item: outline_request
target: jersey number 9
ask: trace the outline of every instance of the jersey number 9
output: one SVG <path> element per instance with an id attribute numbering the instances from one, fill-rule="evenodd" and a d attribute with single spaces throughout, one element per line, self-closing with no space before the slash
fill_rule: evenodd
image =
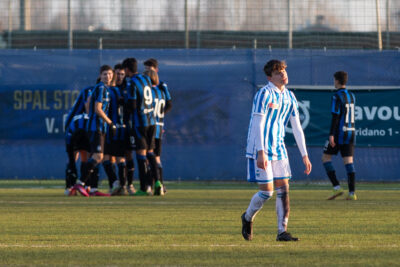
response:
<path id="1" fill-rule="evenodd" d="M 152 105 L 153 99 L 151 88 L 149 86 L 145 86 L 143 90 L 144 100 L 145 105 Z"/>

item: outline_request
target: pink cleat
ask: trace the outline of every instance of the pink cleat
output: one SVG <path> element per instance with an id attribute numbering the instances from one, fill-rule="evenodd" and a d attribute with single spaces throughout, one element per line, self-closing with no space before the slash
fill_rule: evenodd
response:
<path id="1" fill-rule="evenodd" d="M 69 191 L 68 197 L 69 196 L 77 196 L 77 192 L 75 191 L 78 191 L 74 188 L 76 187 L 72 187 Z"/>
<path id="2" fill-rule="evenodd" d="M 89 197 L 89 194 L 88 193 L 82 185 L 78 184 L 76 184 L 75 186 L 74 184 L 73 190 L 76 190 L 77 191 L 82 195 L 86 197 Z"/>

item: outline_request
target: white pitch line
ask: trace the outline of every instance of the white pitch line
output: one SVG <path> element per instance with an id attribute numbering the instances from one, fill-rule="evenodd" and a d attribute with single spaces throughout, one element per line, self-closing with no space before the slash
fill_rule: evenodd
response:
<path id="1" fill-rule="evenodd" d="M 59 244 L 37 245 L 15 244 L 0 244 L 0 248 L 83 248 L 81 247 L 90 248 L 123 248 L 146 247 L 154 247 L 173 248 L 177 247 L 188 248 L 194 247 L 192 248 L 227 247 L 237 247 L 242 248 L 255 247 L 259 248 L 280 247 L 285 247 L 287 244 L 248 244 L 244 245 L 238 244 L 209 244 L 211 245 L 203 244 L 172 244 L 168 245 L 164 244 L 156 245 L 147 245 L 125 244 L 117 245 L 119 244 L 94 244 L 88 245 L 84 244 L 80 245 L 74 244 Z M 324 245 L 319 248 L 360 248 L 360 245 Z M 398 248 L 400 245 L 393 244 L 391 245 L 386 245 L 366 246 L 362 248 Z M 315 245 L 305 245 L 300 242 L 290 244 L 301 244 L 301 248 L 315 248 Z"/>
<path id="2" fill-rule="evenodd" d="M 57 201 L 53 202 L 31 201 L 8 201 L 2 200 L 1 199 L 0 204 L 51 204 L 70 204 L 74 205 L 78 203 L 79 202 Z M 107 202 L 88 202 L 84 204 L 87 205 L 93 205 L 104 204 L 108 205 L 121 204 L 132 204 L 132 202 L 130 201 L 109 201 Z M 156 202 L 150 201 L 146 203 L 140 203 L 141 205 L 143 204 L 158 205 L 182 205 L 182 203 L 178 201 L 171 202 L 165 201 L 158 201 Z M 216 203 L 208 202 L 185 202 L 185 204 L 194 205 L 213 205 Z M 87 198 L 83 198 L 81 199 L 85 199 Z M 132 197 L 132 201 L 134 201 L 133 199 Z"/>

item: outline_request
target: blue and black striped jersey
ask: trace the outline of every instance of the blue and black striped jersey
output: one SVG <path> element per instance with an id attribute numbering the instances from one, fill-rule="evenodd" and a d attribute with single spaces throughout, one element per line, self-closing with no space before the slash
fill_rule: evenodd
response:
<path id="1" fill-rule="evenodd" d="M 129 98 L 136 100 L 136 104 L 137 108 L 134 112 L 132 120 L 134 122 L 134 126 L 137 127 L 141 126 L 146 127 L 146 126 L 155 125 L 155 120 L 153 114 L 153 106 L 154 98 L 151 81 L 149 77 L 141 74 L 137 74 L 131 77 L 130 83 L 130 87 L 128 89 Z"/>
<path id="2" fill-rule="evenodd" d="M 123 122 L 123 109 L 121 104 L 122 96 L 118 87 L 110 87 L 109 90 L 109 94 L 110 102 L 108 112 L 108 116 L 117 128 L 116 134 L 113 138 L 109 130 L 109 125 L 106 126 L 107 130 L 106 141 L 110 143 L 111 139 L 116 140 L 124 140 L 124 136 L 126 131 L 126 129 Z"/>
<path id="3" fill-rule="evenodd" d="M 170 94 L 169 94 L 167 86 L 165 83 L 161 83 L 157 86 L 153 87 L 152 88 L 154 92 L 154 112 L 153 110 L 154 117 L 156 121 L 156 129 L 155 138 L 157 139 L 161 139 L 162 137 L 162 132 L 164 124 L 164 120 L 165 110 L 166 101 L 171 100 Z"/>
<path id="4" fill-rule="evenodd" d="M 89 122 L 89 118 L 87 114 L 85 113 L 81 113 L 83 114 L 76 115 L 73 117 L 66 131 L 65 140 L 66 140 L 66 144 L 71 144 L 71 139 L 74 134 L 79 131 L 86 131 L 88 120 Z"/>
<path id="5" fill-rule="evenodd" d="M 72 134 L 79 130 L 86 130 L 88 121 L 89 121 L 89 117 L 86 113 L 82 113 L 73 117 L 72 121 L 69 126 L 68 128 L 68 132 Z"/>
<path id="6" fill-rule="evenodd" d="M 339 88 L 332 98 L 331 110 L 333 117 L 334 121 L 335 115 L 340 117 L 333 122 L 330 135 L 334 135 L 335 141 L 339 144 L 353 144 L 355 140 L 355 97 L 353 93 L 344 88 Z"/>
<path id="7" fill-rule="evenodd" d="M 108 115 L 109 103 L 109 89 L 103 82 L 99 82 L 94 88 L 92 91 L 90 102 L 89 111 L 89 121 L 87 129 L 89 131 L 99 131 L 103 133 L 107 132 L 106 131 L 106 123 L 100 116 L 99 117 L 95 111 L 95 104 L 98 103 L 102 103 L 102 109 L 106 115 L 107 113 Z"/>
<path id="8" fill-rule="evenodd" d="M 90 95 L 93 88 L 93 86 L 89 86 L 91 87 L 87 87 L 82 90 L 81 91 L 71 109 L 66 119 L 64 127 L 64 128 L 66 132 L 69 125 L 73 119 L 73 117 L 80 114 L 85 113 L 85 104 L 87 100 L 89 95 Z"/>
<path id="9" fill-rule="evenodd" d="M 122 113 L 122 109 L 120 109 L 120 102 L 122 98 L 118 87 L 110 87 L 109 90 L 109 99 L 110 99 L 109 103 L 108 116 L 114 124 L 123 124 L 122 122 L 122 118 L 123 114 Z"/>
<path id="10" fill-rule="evenodd" d="M 123 98 L 122 115 L 123 119 L 123 123 L 127 126 L 131 126 L 131 115 L 129 111 L 127 110 L 125 110 L 125 108 L 128 104 L 129 100 L 133 100 L 133 96 L 132 95 L 128 93 L 128 88 L 132 87 L 131 86 L 131 79 L 130 77 L 126 77 L 124 82 L 123 85 L 117 87 L 122 98 Z"/>
<path id="11" fill-rule="evenodd" d="M 166 101 L 167 101 L 171 100 L 171 96 L 169 92 L 168 87 L 166 83 L 162 81 L 161 80 L 158 86 L 160 90 L 164 91 L 166 97 Z"/>

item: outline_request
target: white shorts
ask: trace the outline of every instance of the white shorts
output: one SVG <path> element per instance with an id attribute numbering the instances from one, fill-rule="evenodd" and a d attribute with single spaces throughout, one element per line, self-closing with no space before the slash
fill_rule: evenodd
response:
<path id="1" fill-rule="evenodd" d="M 287 179 L 291 179 L 291 171 L 288 159 L 276 160 L 267 162 L 267 171 L 257 167 L 257 159 L 248 158 L 247 167 L 247 182 L 256 182 L 262 184 L 273 182 L 274 180 Z"/>

